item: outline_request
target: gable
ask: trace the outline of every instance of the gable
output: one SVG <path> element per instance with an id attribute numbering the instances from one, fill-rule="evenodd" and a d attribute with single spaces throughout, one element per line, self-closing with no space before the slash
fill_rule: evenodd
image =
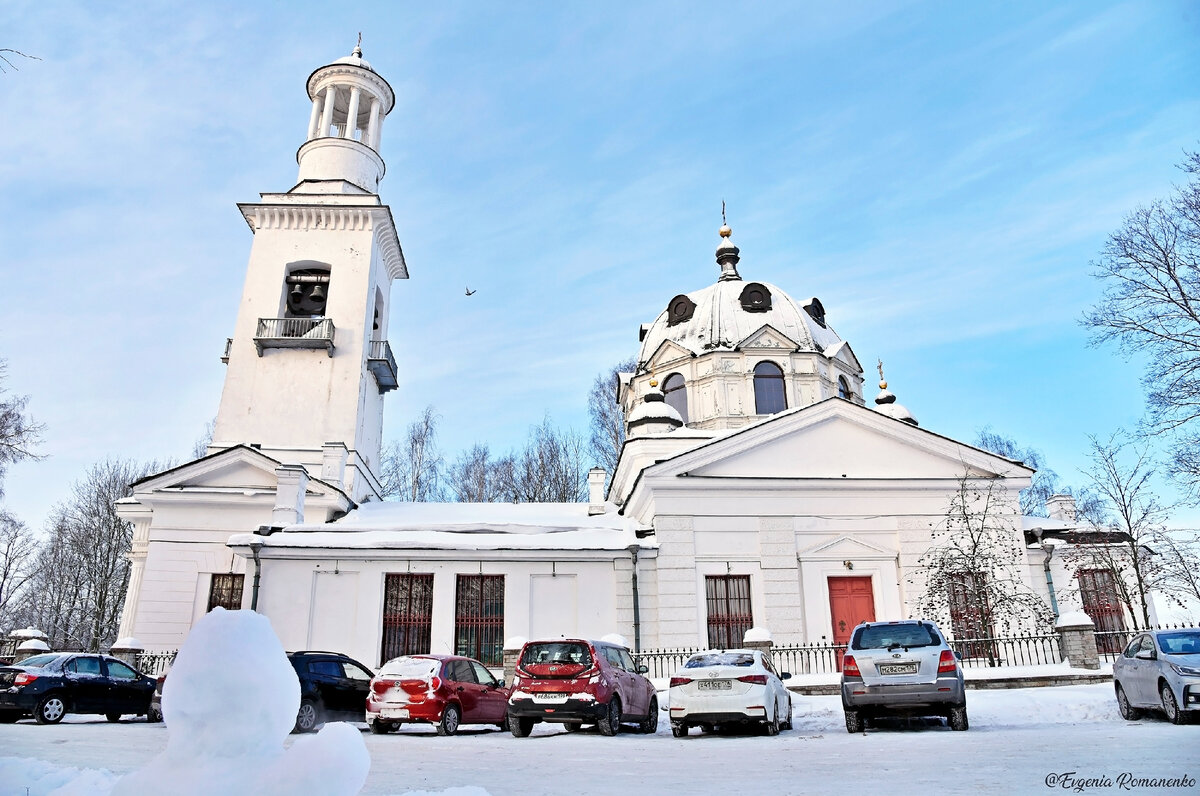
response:
<path id="1" fill-rule="evenodd" d="M 841 341 L 836 344 L 826 349 L 823 353 L 830 359 L 839 361 L 845 364 L 855 372 L 862 373 L 862 368 L 856 356 L 853 352 L 848 342 Z"/>
<path id="2" fill-rule="evenodd" d="M 691 351 L 670 340 L 666 340 L 658 346 L 643 367 L 653 372 L 678 362 L 683 359 L 690 359 L 695 355 Z"/>
<path id="3" fill-rule="evenodd" d="M 1031 471 L 1021 465 L 844 401 L 831 400 L 785 413 L 654 466 L 655 474 L 735 478 L 876 479 L 954 479 L 963 475 L 1028 477 Z"/>
<path id="4" fill-rule="evenodd" d="M 804 560 L 825 560 L 894 558 L 898 551 L 885 549 L 855 537 L 843 535 L 832 540 L 823 542 L 799 552 L 799 557 Z"/>
<path id="5" fill-rule="evenodd" d="M 752 349 L 781 349 L 794 350 L 798 347 L 798 343 L 792 340 L 781 332 L 768 325 L 764 325 L 737 344 L 736 348 L 741 350 Z"/>

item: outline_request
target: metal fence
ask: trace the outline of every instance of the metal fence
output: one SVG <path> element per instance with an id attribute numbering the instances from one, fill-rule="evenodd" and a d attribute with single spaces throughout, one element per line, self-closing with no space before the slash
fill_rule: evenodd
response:
<path id="1" fill-rule="evenodd" d="M 961 663 L 964 668 L 982 668 L 1008 666 L 1026 666 L 1061 663 L 1062 659 L 1058 633 L 1050 633 L 959 639 L 948 639 L 949 646 L 961 656 Z"/>
<path id="2" fill-rule="evenodd" d="M 136 655 L 134 659 L 134 667 L 144 674 L 151 676 L 157 676 L 163 674 L 170 668 L 174 661 L 178 651 L 147 653 L 143 652 Z"/>
<path id="3" fill-rule="evenodd" d="M 1161 624 L 1143 628 L 1137 628 L 1106 631 L 1099 631 L 1095 633 L 1097 650 L 1101 661 L 1111 662 L 1118 657 L 1134 636 L 1148 630 L 1167 630 L 1194 629 L 1195 625 L 1176 623 L 1178 624 Z"/>

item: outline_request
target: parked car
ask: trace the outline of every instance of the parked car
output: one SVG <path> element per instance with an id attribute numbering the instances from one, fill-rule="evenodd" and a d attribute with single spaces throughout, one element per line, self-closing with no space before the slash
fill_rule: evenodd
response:
<path id="1" fill-rule="evenodd" d="M 757 650 L 736 649 L 732 650 L 711 650 L 695 654 L 669 680 L 669 711 L 673 737 L 686 737 L 691 726 L 700 726 L 704 731 L 711 732 L 729 725 L 761 725 L 768 735 L 777 735 L 781 728 L 792 729 L 792 703 L 790 694 L 781 681 L 791 678 L 790 673 L 777 673 L 770 659 Z"/>
<path id="2" fill-rule="evenodd" d="M 454 735 L 464 724 L 493 724 L 504 730 L 506 726 L 506 711 L 511 690 L 498 681 L 482 663 L 469 657 L 442 655 L 417 655 L 396 658 L 387 662 L 371 682 L 366 705 L 366 722 L 373 733 L 386 733 L 406 723 L 418 722 L 432 724 L 439 736 Z"/>
<path id="3" fill-rule="evenodd" d="M 147 721 L 156 723 L 163 721 L 162 705 L 161 705 L 163 685 L 165 684 L 166 672 L 157 676 L 154 690 L 151 699 L 149 710 L 147 714 Z"/>
<path id="4" fill-rule="evenodd" d="M 297 674 L 301 691 L 301 700 L 293 733 L 311 732 L 326 721 L 361 721 L 373 673 L 369 668 L 344 654 L 322 651 L 301 651 L 289 653 L 288 658 Z"/>
<path id="5" fill-rule="evenodd" d="M 841 692 L 847 732 L 860 733 L 870 719 L 894 715 L 945 717 L 953 730 L 964 731 L 968 729 L 963 673 L 958 658 L 935 623 L 927 620 L 905 620 L 889 622 L 869 622 L 858 625 L 854 630 L 843 659 Z"/>
<path id="6" fill-rule="evenodd" d="M 657 728 L 659 708 L 654 687 L 644 675 L 649 668 L 635 664 L 627 648 L 611 642 L 576 639 L 559 639 L 526 642 L 518 659 L 508 706 L 508 726 L 514 737 L 529 736 L 535 722 L 563 723 L 568 731 L 575 731 L 587 724 L 595 724 L 603 736 L 617 735 L 622 723 L 636 723 L 640 732 L 653 733 Z"/>
<path id="7" fill-rule="evenodd" d="M 1154 630 L 1141 633 L 1133 638 L 1113 663 L 1113 679 L 1119 711 L 1125 720 L 1137 720 L 1145 710 L 1161 711 L 1173 724 L 1183 724 L 1200 715 L 1200 628 L 1174 630 Z"/>
<path id="8" fill-rule="evenodd" d="M 112 723 L 129 714 L 144 715 L 148 714 L 155 681 L 117 658 L 100 654 L 67 652 L 39 654 L 0 668 L 0 723 L 11 723 L 30 715 L 40 724 L 56 724 L 67 714 L 104 714 Z"/>

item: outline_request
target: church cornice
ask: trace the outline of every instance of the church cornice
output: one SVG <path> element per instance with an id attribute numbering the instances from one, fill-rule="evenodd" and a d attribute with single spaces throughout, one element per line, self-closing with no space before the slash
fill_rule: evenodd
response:
<path id="1" fill-rule="evenodd" d="M 374 231 L 377 236 L 381 258 L 392 279 L 408 279 L 407 267 L 390 209 L 387 205 L 365 206 L 354 206 L 315 204 L 293 204 L 239 203 L 238 207 L 253 232 L 265 230 L 302 231 Z"/>

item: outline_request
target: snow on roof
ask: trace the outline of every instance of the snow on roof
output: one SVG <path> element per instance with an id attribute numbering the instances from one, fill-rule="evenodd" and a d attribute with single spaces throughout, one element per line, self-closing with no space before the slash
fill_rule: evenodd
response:
<path id="1" fill-rule="evenodd" d="M 243 534 L 230 537 L 228 544 L 235 546 L 247 545 L 253 539 L 262 540 L 264 547 L 313 548 L 388 549 L 412 548 L 435 549 L 622 550 L 634 544 L 644 548 L 656 547 L 655 542 L 638 539 L 633 522 L 617 513 L 614 505 L 606 504 L 606 513 L 589 516 L 587 503 L 415 503 L 386 501 L 366 503 L 333 523 L 292 525 L 268 537 Z"/>

